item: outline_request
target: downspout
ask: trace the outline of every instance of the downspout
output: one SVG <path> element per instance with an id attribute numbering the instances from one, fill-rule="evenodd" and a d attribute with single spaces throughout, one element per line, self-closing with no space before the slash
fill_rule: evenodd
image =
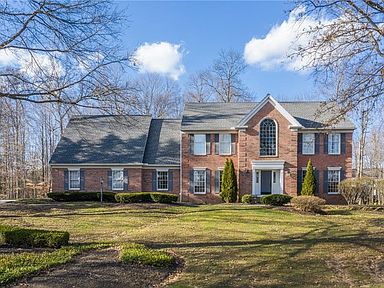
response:
<path id="1" fill-rule="evenodd" d="M 183 186 L 182 177 L 182 132 L 180 129 L 180 146 L 179 151 L 180 149 L 180 153 L 179 160 L 180 158 L 179 170 L 180 168 L 179 176 L 180 180 L 179 189 L 179 201 L 181 204 L 182 200 L 182 184 Z"/>

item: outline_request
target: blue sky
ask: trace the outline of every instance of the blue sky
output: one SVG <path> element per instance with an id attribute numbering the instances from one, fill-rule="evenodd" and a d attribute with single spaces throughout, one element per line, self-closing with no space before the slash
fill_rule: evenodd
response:
<path id="1" fill-rule="evenodd" d="M 177 78 L 181 85 L 187 80 L 190 74 L 203 69 L 210 65 L 220 49 L 233 49 L 243 53 L 245 46 L 252 38 L 263 39 L 271 32 L 272 27 L 283 28 L 279 26 L 290 17 L 289 12 L 293 5 L 285 1 L 228 2 L 168 2 L 118 1 L 118 5 L 125 8 L 128 15 L 129 21 L 123 32 L 124 47 L 131 51 L 146 43 L 150 45 L 154 43 L 166 42 L 176 46 L 181 55 L 178 64 L 183 66 L 184 70 Z M 264 56 L 265 60 L 255 60 L 243 76 L 243 81 L 255 95 L 257 100 L 270 93 L 279 99 L 291 100 L 301 98 L 305 95 L 313 95 L 314 85 L 309 73 L 294 71 L 283 65 L 274 65 L 270 66 L 267 62 L 279 51 L 267 54 L 272 46 L 276 50 L 284 39 L 286 34 L 283 29 L 277 29 L 274 40 L 263 41 L 265 49 L 261 57 L 259 51 L 255 51 L 257 59 Z M 254 46 L 253 50 L 257 50 L 259 46 Z"/>

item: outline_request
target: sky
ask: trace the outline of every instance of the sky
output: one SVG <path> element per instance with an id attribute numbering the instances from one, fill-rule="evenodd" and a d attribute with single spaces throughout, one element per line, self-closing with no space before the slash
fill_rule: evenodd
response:
<path id="1" fill-rule="evenodd" d="M 183 1 L 157 1 L 153 2 L 135 1 L 117 1 L 118 5 L 125 10 L 128 18 L 123 34 L 123 46 L 134 53 L 140 72 L 150 72 L 165 75 L 179 82 L 182 86 L 191 74 L 204 69 L 211 65 L 220 50 L 226 50 L 233 49 L 243 54 L 245 61 L 249 66 L 242 78 L 243 82 L 255 96 L 255 100 L 259 100 L 269 93 L 279 100 L 315 99 L 319 96 L 315 93 L 314 82 L 309 71 L 300 70 L 303 60 L 290 61 L 287 56 L 291 52 L 290 47 L 296 43 L 295 37 L 303 26 L 310 23 L 296 24 L 295 13 L 299 13 L 298 9 L 291 12 L 294 7 L 288 1 L 203 2 L 193 1 L 189 2 Z"/>

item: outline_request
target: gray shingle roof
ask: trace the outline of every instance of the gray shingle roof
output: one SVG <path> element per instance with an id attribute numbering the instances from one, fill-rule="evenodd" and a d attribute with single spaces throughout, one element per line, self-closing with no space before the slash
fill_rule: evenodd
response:
<path id="1" fill-rule="evenodd" d="M 50 160 L 50 164 L 140 164 L 144 163 L 161 165 L 165 164 L 174 165 L 179 165 L 180 147 L 179 149 L 180 137 L 180 128 L 181 120 L 159 119 L 151 119 L 151 116 L 115 116 L 111 115 L 103 116 L 78 116 L 74 117 L 70 120 L 68 125 Z"/>
<path id="2" fill-rule="evenodd" d="M 169 119 L 154 119 L 152 120 L 144 156 L 144 163 L 153 164 L 159 164 L 180 165 L 180 134 L 181 120 Z"/>
<path id="3" fill-rule="evenodd" d="M 248 114 L 258 103 L 257 102 L 235 103 L 218 103 L 186 103 L 183 115 L 181 127 L 182 130 L 190 131 L 215 130 L 227 130 L 236 126 L 244 116 Z M 287 110 L 304 128 L 325 128 L 324 125 L 332 116 L 332 112 L 317 113 L 321 107 L 322 102 L 315 102 L 305 101 L 303 102 L 279 102 L 283 108 Z M 353 124 L 349 119 L 345 119 L 331 127 L 335 129 L 355 129 Z"/>

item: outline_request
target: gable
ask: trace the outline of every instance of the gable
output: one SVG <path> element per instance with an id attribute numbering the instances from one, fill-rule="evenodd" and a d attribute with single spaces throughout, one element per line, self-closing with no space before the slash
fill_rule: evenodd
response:
<path id="1" fill-rule="evenodd" d="M 253 118 L 267 105 L 272 105 L 279 113 L 285 117 L 290 124 L 289 128 L 303 128 L 303 127 L 293 116 L 270 95 L 269 94 L 259 103 L 237 123 L 237 128 L 241 128 L 246 126 L 249 121 Z"/>

